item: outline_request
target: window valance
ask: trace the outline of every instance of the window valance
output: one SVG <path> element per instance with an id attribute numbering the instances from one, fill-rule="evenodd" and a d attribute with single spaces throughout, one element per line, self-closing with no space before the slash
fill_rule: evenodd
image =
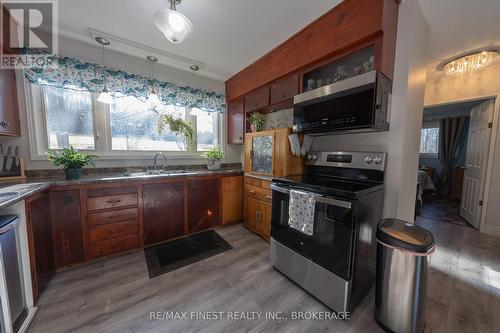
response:
<path id="1" fill-rule="evenodd" d="M 162 103 L 186 107 L 197 108 L 209 112 L 224 112 L 226 108 L 226 101 L 223 93 L 189 87 L 180 86 L 169 82 L 156 80 L 139 75 L 107 67 L 103 67 L 97 64 L 84 62 L 74 58 L 54 56 L 52 60 L 59 66 L 25 69 L 25 76 L 32 84 L 46 85 L 77 90 L 84 90 L 94 93 L 100 93 L 104 86 L 104 78 L 106 78 L 110 93 L 116 98 L 133 95 L 143 102 L 147 99 L 153 85 Z"/>

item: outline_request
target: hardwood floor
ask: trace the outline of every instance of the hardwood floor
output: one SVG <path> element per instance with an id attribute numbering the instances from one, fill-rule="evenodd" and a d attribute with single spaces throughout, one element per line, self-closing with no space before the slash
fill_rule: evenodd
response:
<path id="1" fill-rule="evenodd" d="M 106 259 L 57 274 L 39 299 L 39 310 L 29 332 L 199 332 L 382 332 L 373 320 L 374 289 L 354 311 L 352 319 L 348 321 L 314 320 L 198 320 L 194 319 L 164 320 L 150 320 L 151 312 L 187 312 L 188 318 L 191 312 L 219 312 L 254 311 L 258 312 L 329 311 L 326 307 L 271 267 L 268 262 L 268 244 L 239 225 L 215 229 L 234 249 L 150 280 L 142 250 Z M 427 332 L 491 332 L 500 331 L 500 239 L 482 235 L 473 229 L 451 224 L 437 224 L 421 218 L 418 223 L 429 228 L 435 233 L 438 249 L 431 261 L 429 288 L 427 327 Z"/>

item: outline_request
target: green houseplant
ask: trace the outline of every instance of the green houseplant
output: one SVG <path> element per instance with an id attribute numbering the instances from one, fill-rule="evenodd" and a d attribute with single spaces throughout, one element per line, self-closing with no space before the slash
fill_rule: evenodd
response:
<path id="1" fill-rule="evenodd" d="M 201 157 L 207 159 L 207 168 L 212 171 L 217 170 L 219 170 L 221 166 L 221 160 L 224 159 L 224 153 L 221 148 L 220 146 L 215 146 L 215 147 L 201 154 Z"/>
<path id="2" fill-rule="evenodd" d="M 264 114 L 258 112 L 254 112 L 249 116 L 248 120 L 250 124 L 251 131 L 254 133 L 260 131 L 262 131 L 265 118 Z"/>
<path id="3" fill-rule="evenodd" d="M 53 162 L 57 166 L 63 166 L 65 174 L 67 180 L 72 180 L 79 179 L 81 176 L 82 167 L 89 165 L 95 167 L 95 161 L 98 157 L 96 155 L 92 155 L 85 152 L 79 152 L 74 149 L 72 145 L 68 148 L 65 148 L 60 151 L 50 150 L 52 151 L 47 152 L 48 159 Z"/>
<path id="4" fill-rule="evenodd" d="M 190 123 L 183 120 L 179 118 L 176 118 L 170 115 L 166 114 L 161 114 L 158 119 L 158 133 L 162 133 L 167 125 L 173 133 L 177 135 L 180 135 L 184 137 L 187 145 L 191 144 L 193 140 L 193 129 Z"/>

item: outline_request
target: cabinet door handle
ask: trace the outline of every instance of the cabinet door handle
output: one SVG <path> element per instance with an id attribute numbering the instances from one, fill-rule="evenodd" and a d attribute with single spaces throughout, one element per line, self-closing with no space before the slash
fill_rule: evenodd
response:
<path id="1" fill-rule="evenodd" d="M 70 203 L 74 200 L 73 199 L 71 195 L 67 195 L 63 196 L 63 202 L 66 203 Z"/>
<path id="2" fill-rule="evenodd" d="M 106 203 L 117 203 L 121 202 L 121 199 L 115 198 L 113 198 L 108 200 L 107 199 Z"/>
<path id="3" fill-rule="evenodd" d="M 9 127 L 10 125 L 7 121 L 3 120 L 0 122 L 0 126 L 1 126 L 5 129 Z"/>
<path id="4" fill-rule="evenodd" d="M 272 199 L 272 196 L 270 195 L 266 195 L 267 200 L 268 199 Z"/>
<path id="5" fill-rule="evenodd" d="M 257 193 L 253 190 L 249 190 L 249 193 L 253 194 Z"/>
<path id="6" fill-rule="evenodd" d="M 117 218 L 121 217 L 121 214 L 116 214 L 108 216 L 108 218 L 112 219 L 113 218 Z"/>
<path id="7" fill-rule="evenodd" d="M 284 100 L 287 96 L 287 94 L 283 94 L 282 97 Z"/>

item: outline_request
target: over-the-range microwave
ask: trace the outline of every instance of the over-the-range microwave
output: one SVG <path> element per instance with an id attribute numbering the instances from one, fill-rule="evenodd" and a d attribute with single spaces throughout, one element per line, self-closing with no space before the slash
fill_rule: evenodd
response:
<path id="1" fill-rule="evenodd" d="M 305 133 L 315 135 L 338 134 L 375 131 L 385 131 L 389 130 L 390 106 L 390 101 L 392 90 L 392 82 L 381 73 L 374 70 L 354 77 L 299 94 L 294 97 L 294 120 L 293 131 L 297 133 Z"/>

